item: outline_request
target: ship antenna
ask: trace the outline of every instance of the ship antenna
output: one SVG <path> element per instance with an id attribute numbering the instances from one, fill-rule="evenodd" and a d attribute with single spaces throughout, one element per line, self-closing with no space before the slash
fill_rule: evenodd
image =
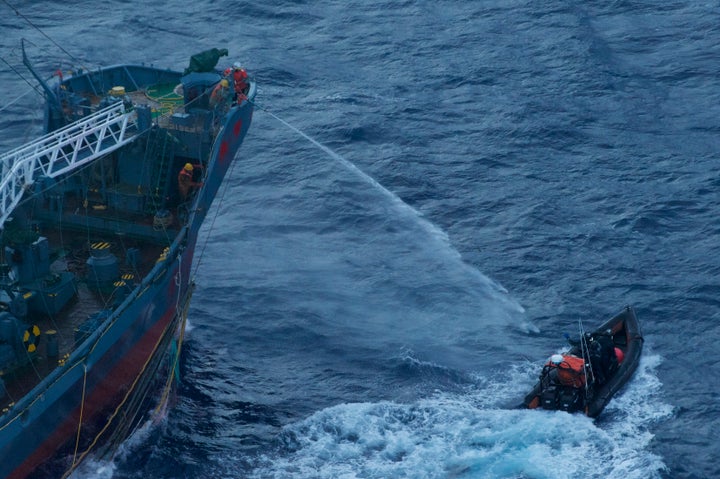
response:
<path id="1" fill-rule="evenodd" d="M 594 374 L 590 360 L 589 349 L 587 342 L 583 325 L 581 319 L 578 319 L 580 339 L 581 351 L 584 361 L 584 366 L 587 372 L 588 370 L 590 375 L 586 375 L 586 378 L 589 376 L 594 384 L 595 379 Z M 585 389 L 586 399 L 588 395 L 589 389 L 587 378 L 585 384 Z"/>

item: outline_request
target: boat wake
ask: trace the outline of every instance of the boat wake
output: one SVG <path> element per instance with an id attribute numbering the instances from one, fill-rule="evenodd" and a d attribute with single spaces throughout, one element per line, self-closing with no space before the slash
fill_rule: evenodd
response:
<path id="1" fill-rule="evenodd" d="M 490 478 L 623 477 L 633 479 L 658 478 L 665 467 L 661 458 L 652 453 L 650 425 L 671 414 L 671 407 L 660 400 L 660 383 L 654 372 L 661 360 L 658 355 L 645 355 L 632 382 L 607 408 L 607 415 L 597 423 L 584 416 L 552 411 L 507 410 L 497 406 L 515 395 L 519 397 L 521 390 L 508 384 L 530 383 L 533 370 L 526 366 L 512 368 L 509 378 L 501 381 L 479 378 L 479 387 L 461 394 L 438 394 L 407 404 L 389 402 L 342 404 L 317 412 L 305 420 L 287 427 L 282 433 L 276 453 L 258 456 L 256 469 L 251 477 L 263 478 L 412 477 L 435 478 Z"/>

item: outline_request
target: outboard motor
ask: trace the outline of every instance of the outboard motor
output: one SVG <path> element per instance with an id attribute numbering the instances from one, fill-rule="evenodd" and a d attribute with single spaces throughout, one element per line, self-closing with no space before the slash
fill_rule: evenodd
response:
<path id="1" fill-rule="evenodd" d="M 574 412 L 580 410 L 582 407 L 582 403 L 581 390 L 576 388 L 568 387 L 563 387 L 558 392 L 557 401 L 558 405 L 558 409 L 569 412 Z"/>
<path id="2" fill-rule="evenodd" d="M 586 382 L 583 359 L 570 355 L 564 355 L 557 354 L 552 356 L 543 369 L 541 380 L 540 404 L 544 409 L 574 412 L 583 408 L 584 402 L 584 387 Z"/>

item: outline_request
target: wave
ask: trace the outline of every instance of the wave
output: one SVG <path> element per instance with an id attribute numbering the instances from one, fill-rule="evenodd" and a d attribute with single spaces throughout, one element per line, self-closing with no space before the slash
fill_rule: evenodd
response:
<path id="1" fill-rule="evenodd" d="M 596 422 L 586 417 L 554 411 L 533 411 L 502 408 L 501 404 L 520 392 L 520 387 L 530 385 L 535 365 L 518 365 L 510 370 L 509 377 L 497 380 L 479 378 L 481 384 L 475 389 L 459 394 L 438 393 L 431 397 L 404 404 L 390 401 L 342 404 L 319 411 L 304 420 L 286 427 L 281 434 L 275 452 L 257 457 L 257 465 L 250 478 L 375 478 L 398 477 L 429 478 L 523 478 L 592 477 L 659 478 L 665 466 L 661 458 L 651 452 L 651 424 L 672 414 L 672 408 L 661 401 L 659 381 L 654 371 L 661 361 L 659 356 L 644 356 L 633 380 L 626 389 L 610 403 L 603 418 Z"/>

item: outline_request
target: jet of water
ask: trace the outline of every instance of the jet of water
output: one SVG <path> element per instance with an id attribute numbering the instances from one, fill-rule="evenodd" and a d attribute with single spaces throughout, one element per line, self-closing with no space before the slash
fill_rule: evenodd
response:
<path id="1" fill-rule="evenodd" d="M 463 261 L 461 255 L 452 245 L 446 232 L 428 220 L 416 209 L 405 202 L 396 194 L 386 188 L 351 162 L 325 145 L 265 108 L 255 104 L 260 109 L 319 148 L 332 158 L 379 191 L 390 200 L 399 212 L 412 218 L 431 236 L 442 244 L 445 251 L 449 253 L 452 259 L 465 271 L 480 282 L 483 286 L 490 289 L 493 293 L 493 299 L 499 301 L 510 311 L 516 313 L 525 313 L 524 309 L 519 303 L 509 296 L 506 289 L 474 268 Z M 525 332 L 540 332 L 537 327 L 525 319 L 517 326 Z"/>

